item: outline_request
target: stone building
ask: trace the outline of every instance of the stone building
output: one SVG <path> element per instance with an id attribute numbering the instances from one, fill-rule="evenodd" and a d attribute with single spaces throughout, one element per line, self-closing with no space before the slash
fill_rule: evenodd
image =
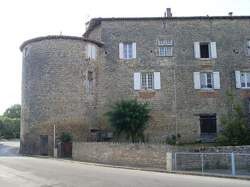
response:
<path id="1" fill-rule="evenodd" d="M 21 139 L 21 152 L 31 154 L 37 154 L 44 152 L 52 153 L 53 143 L 53 129 L 55 125 L 57 137 L 61 132 L 67 131 L 72 133 L 74 140 L 92 141 L 112 138 L 104 113 L 109 109 L 110 104 L 120 99 L 133 98 L 149 102 L 152 107 L 150 124 L 145 133 L 147 140 L 151 142 L 158 141 L 165 141 L 167 137 L 176 136 L 183 142 L 193 142 L 199 140 L 212 141 L 220 129 L 220 116 L 228 110 L 225 97 L 227 89 L 246 101 L 246 109 L 250 111 L 250 16 L 196 17 L 167 17 L 123 18 L 95 18 L 90 21 L 83 37 L 61 36 L 50 36 L 37 38 L 26 41 L 21 46 L 23 57 L 22 104 Z"/>

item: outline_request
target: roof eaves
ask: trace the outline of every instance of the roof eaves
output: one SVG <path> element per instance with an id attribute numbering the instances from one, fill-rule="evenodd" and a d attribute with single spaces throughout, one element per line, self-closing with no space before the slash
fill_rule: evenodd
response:
<path id="1" fill-rule="evenodd" d="M 90 39 L 89 39 L 82 37 L 72 36 L 56 35 L 49 35 L 47 36 L 37 37 L 26 41 L 21 44 L 20 49 L 22 51 L 24 47 L 30 43 L 37 42 L 44 40 L 57 39 L 62 39 L 77 40 L 81 41 L 90 42 L 95 44 L 100 47 L 101 47 L 105 44 L 102 42 L 94 40 Z"/>

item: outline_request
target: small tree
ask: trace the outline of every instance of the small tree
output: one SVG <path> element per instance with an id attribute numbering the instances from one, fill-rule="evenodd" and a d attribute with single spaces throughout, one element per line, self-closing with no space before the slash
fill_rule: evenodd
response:
<path id="1" fill-rule="evenodd" d="M 144 130 L 146 129 L 148 121 L 149 121 L 150 117 L 149 113 L 151 109 L 149 107 L 148 103 L 139 103 L 136 99 L 132 99 L 130 100 L 122 100 L 115 103 L 115 104 L 111 106 L 111 110 L 107 113 L 108 118 L 112 128 L 114 129 L 114 133 L 119 137 L 122 134 L 124 134 L 127 140 L 131 140 L 133 142 L 144 141 Z"/>
<path id="2" fill-rule="evenodd" d="M 217 143 L 220 145 L 235 145 L 233 146 L 239 145 L 243 145 L 250 144 L 250 135 L 247 122 L 246 116 L 244 113 L 243 107 L 241 102 L 235 99 L 235 98 L 232 93 L 227 93 L 227 97 L 229 106 L 231 109 L 228 113 L 222 116 L 221 121 L 222 128 L 223 128 L 217 139 Z"/>

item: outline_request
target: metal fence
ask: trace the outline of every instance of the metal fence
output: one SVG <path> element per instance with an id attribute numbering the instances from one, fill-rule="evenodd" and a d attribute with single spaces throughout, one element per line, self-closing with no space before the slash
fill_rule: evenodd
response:
<path id="1" fill-rule="evenodd" d="M 172 165 L 174 171 L 192 172 L 197 172 L 201 173 L 205 175 L 208 174 L 216 175 L 249 176 L 250 178 L 250 154 L 232 153 L 200 153 L 180 152 L 175 152 L 173 155 L 173 161 Z"/>

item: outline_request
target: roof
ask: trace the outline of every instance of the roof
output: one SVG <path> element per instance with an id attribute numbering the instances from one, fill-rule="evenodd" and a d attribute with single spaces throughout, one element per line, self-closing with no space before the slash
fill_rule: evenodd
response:
<path id="1" fill-rule="evenodd" d="M 105 44 L 104 43 L 94 40 L 85 38 L 83 37 L 72 36 L 56 35 L 49 35 L 47 36 L 37 37 L 26 41 L 21 44 L 20 48 L 21 52 L 25 46 L 29 44 L 34 42 L 38 42 L 43 40 L 60 39 L 77 40 L 81 41 L 90 42 L 95 44 L 100 47 L 101 47 Z"/>
<path id="2" fill-rule="evenodd" d="M 137 21 L 156 20 L 195 20 L 199 20 L 203 19 L 206 20 L 225 19 L 231 19 L 229 20 L 236 19 L 250 19 L 250 16 L 193 16 L 191 17 L 120 17 L 114 18 L 116 17 L 106 18 L 94 18 L 90 20 L 89 25 L 86 31 L 86 32 L 82 35 L 87 37 L 89 33 L 93 30 L 99 25 L 100 25 L 102 21 Z"/>

